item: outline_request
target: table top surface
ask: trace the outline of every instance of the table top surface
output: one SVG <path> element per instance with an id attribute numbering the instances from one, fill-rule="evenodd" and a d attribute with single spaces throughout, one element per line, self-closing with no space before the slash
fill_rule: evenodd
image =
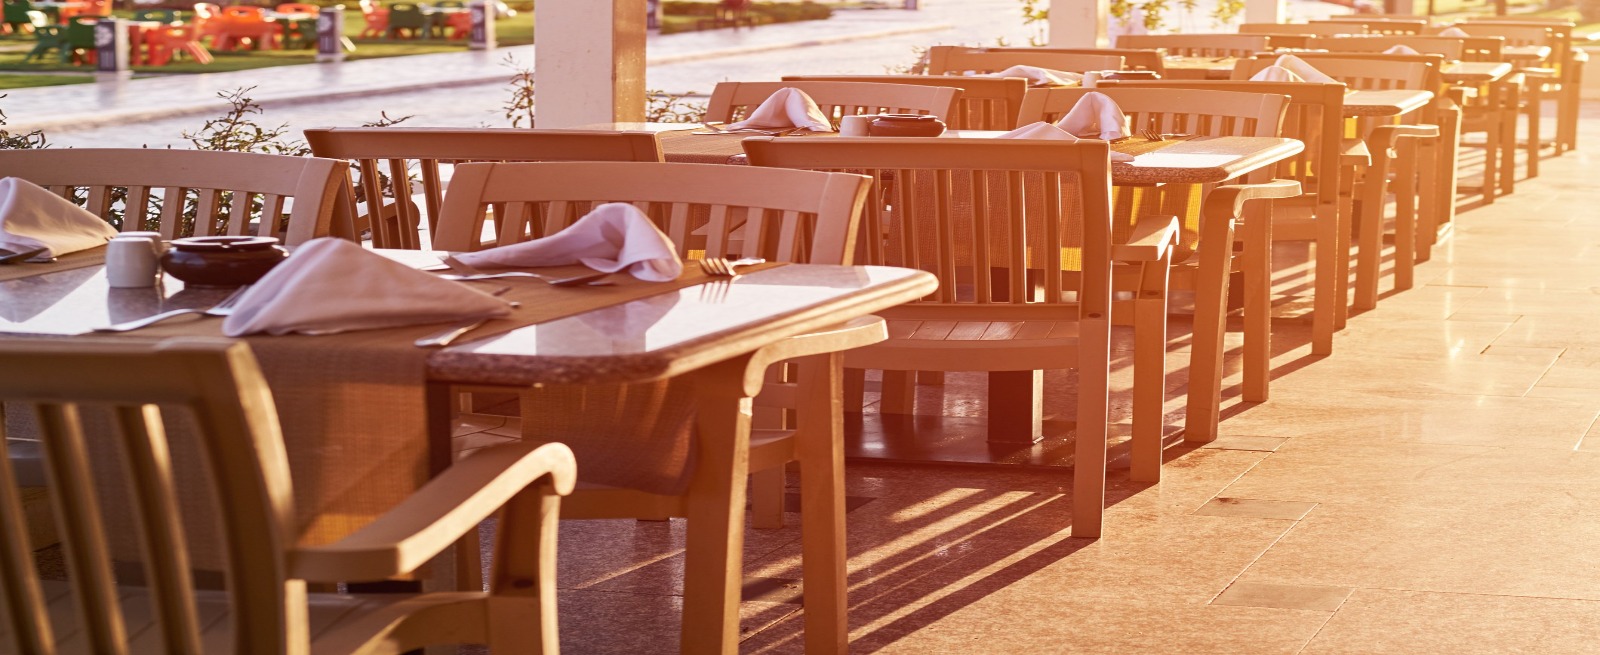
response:
<path id="1" fill-rule="evenodd" d="M 1552 51 L 1549 46 L 1527 45 L 1519 45 L 1515 46 L 1504 46 L 1501 51 L 1502 56 L 1514 60 L 1541 60 L 1549 57 Z"/>
<path id="2" fill-rule="evenodd" d="M 936 288 L 936 280 L 925 272 L 902 268 L 795 265 L 756 270 L 731 281 L 719 279 L 680 288 L 663 287 L 662 293 L 620 303 L 599 299 L 592 309 L 546 322 L 518 327 L 433 352 L 427 365 L 430 381 L 518 384 L 643 381 L 668 377 L 751 351 L 781 338 L 811 331 L 922 297 Z M 90 333 L 97 326 L 136 319 L 176 308 L 207 307 L 225 297 L 232 290 L 192 288 L 169 276 L 156 288 L 110 289 L 96 252 L 77 255 L 94 257 L 96 263 L 63 270 L 40 267 L 41 274 L 0 281 L 0 335 L 68 337 Z M 391 258 L 419 268 L 437 263 L 439 253 L 420 251 L 377 251 Z M 540 281 L 526 281 L 520 291 L 535 294 L 554 292 Z M 396 329 L 397 338 L 415 339 L 417 329 Z M 123 338 L 163 338 L 135 331 L 116 336 Z M 211 323 L 214 336 L 220 336 L 220 320 L 207 318 Z M 251 337 L 255 339 L 316 339 L 320 337 Z"/>
<path id="3" fill-rule="evenodd" d="M 1388 90 L 1356 90 L 1346 94 L 1344 116 L 1349 117 L 1368 117 L 1401 115 L 1427 106 L 1434 96 L 1433 92 L 1418 90 L 1390 89 Z"/>
<path id="4" fill-rule="evenodd" d="M 1158 183 L 1201 184 L 1220 182 L 1241 176 L 1299 153 L 1304 145 L 1295 139 L 1268 137 L 1200 137 L 1173 141 L 1170 145 L 1136 155 L 1133 162 L 1115 162 L 1112 166 L 1113 184 L 1138 185 Z M 704 152 L 707 147 L 732 158 L 743 153 L 741 141 L 751 135 L 698 135 L 688 136 L 675 134 L 661 140 L 663 151 L 669 162 L 689 143 L 694 143 L 696 152 Z M 694 126 L 684 124 L 622 122 L 586 125 L 579 129 L 606 129 L 627 131 L 676 132 L 696 130 Z M 999 131 L 949 130 L 943 138 L 993 138 L 1005 132 Z M 831 132 L 812 136 L 787 138 L 827 138 L 837 136 Z"/>
<path id="5" fill-rule="evenodd" d="M 1458 61 L 1447 63 L 1441 70 L 1441 75 L 1446 82 L 1454 82 L 1491 83 L 1499 80 L 1513 71 L 1513 65 L 1506 62 L 1470 62 Z"/>

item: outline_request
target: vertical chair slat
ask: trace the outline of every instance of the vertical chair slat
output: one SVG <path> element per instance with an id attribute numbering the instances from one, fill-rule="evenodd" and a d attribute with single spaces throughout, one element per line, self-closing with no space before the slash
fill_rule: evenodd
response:
<path id="1" fill-rule="evenodd" d="M 532 211 L 531 203 L 523 202 L 511 202 L 506 204 L 506 212 L 496 236 L 496 243 L 501 246 L 508 245 L 524 241 L 529 228 L 528 224 Z"/>
<path id="2" fill-rule="evenodd" d="M 938 233 L 937 254 L 937 264 L 942 276 L 953 280 L 957 278 L 955 243 L 949 199 L 952 192 L 952 188 L 949 171 L 945 170 L 930 171 L 936 193 L 931 201 Z M 946 287 L 940 286 L 939 295 L 946 302 L 954 302 L 956 295 L 954 286 Z"/>
<path id="3" fill-rule="evenodd" d="M 170 240 L 178 237 L 187 198 L 187 189 L 180 187 L 175 186 L 166 188 L 163 198 L 161 215 L 158 228 L 162 238 Z"/>
<path id="4" fill-rule="evenodd" d="M 213 189 L 195 189 L 199 196 L 196 215 L 194 221 L 194 235 L 199 236 L 210 236 L 216 234 L 217 210 L 220 204 L 220 191 Z"/>
<path id="5" fill-rule="evenodd" d="M 710 220 L 706 228 L 706 242 L 705 257 L 727 257 L 727 233 L 729 218 L 729 208 L 725 205 L 718 204 L 711 207 Z"/>
<path id="6" fill-rule="evenodd" d="M 1044 260 L 1042 267 L 1045 272 L 1045 303 L 1061 302 L 1062 296 L 1062 275 L 1058 272 L 1063 271 L 1063 249 L 1067 244 L 1061 229 L 1064 218 L 1062 210 L 1062 174 L 1054 172 L 1044 173 Z"/>
<path id="7" fill-rule="evenodd" d="M 248 231 L 251 206 L 256 194 L 243 190 L 231 192 L 231 197 L 228 222 L 225 229 L 226 234 L 236 236 L 245 235 Z M 279 219 L 263 212 L 260 218 L 262 231 L 275 231 L 275 225 Z"/>
<path id="8" fill-rule="evenodd" d="M 801 240 L 800 212 L 791 210 L 783 212 L 780 219 L 779 234 L 779 240 L 776 252 L 776 257 L 790 261 L 805 261 Z"/>
<path id="9" fill-rule="evenodd" d="M 437 219 L 442 202 L 443 192 L 438 160 L 430 159 L 419 160 L 420 175 L 422 180 L 426 216 L 429 233 L 432 235 L 436 229 Z"/>
<path id="10" fill-rule="evenodd" d="M 1006 186 L 1010 249 L 1008 263 L 1008 301 L 1016 305 L 1026 301 L 1026 273 L 1027 265 L 1025 235 L 1026 230 L 1025 199 L 1021 173 L 1016 171 L 1006 171 Z"/>
<path id="11" fill-rule="evenodd" d="M 386 247 L 410 249 L 420 248 L 417 231 L 418 217 L 413 211 L 410 199 L 412 193 L 407 165 L 403 159 L 390 159 L 388 163 L 390 185 L 393 190 L 395 205 L 395 242 Z"/>
<path id="12" fill-rule="evenodd" d="M 283 196 L 278 194 L 266 194 L 261 197 L 262 209 L 257 231 L 257 236 L 275 237 L 279 235 L 277 227 L 283 216 L 285 200 Z"/>
<path id="13" fill-rule="evenodd" d="M 49 653 L 53 651 L 54 636 L 45 609 L 45 598 L 35 569 L 29 542 L 26 515 L 4 438 L 0 438 L 0 527 L 8 538 L 0 539 L 0 594 L 4 594 L 5 625 L 19 653 Z"/>
<path id="14" fill-rule="evenodd" d="M 667 233 L 672 242 L 678 246 L 680 251 L 687 250 L 690 246 L 689 207 L 688 203 L 673 203 L 670 208 L 667 226 Z"/>
<path id="15" fill-rule="evenodd" d="M 978 303 L 993 303 L 993 288 L 988 276 L 993 264 L 991 260 L 991 250 L 993 239 L 990 229 L 993 218 L 990 212 L 988 176 L 986 171 L 970 170 L 965 172 L 969 179 L 972 192 L 971 202 L 974 214 L 971 227 L 976 297 Z"/>
<path id="16" fill-rule="evenodd" d="M 546 235 L 554 234 L 565 227 L 573 210 L 572 204 L 563 200 L 549 202 L 546 208 L 546 215 L 541 234 Z"/>
<path id="17" fill-rule="evenodd" d="M 156 406 L 146 405 L 141 407 L 123 406 L 116 409 L 117 426 L 141 533 L 141 543 L 148 583 L 151 589 L 156 618 L 168 653 L 198 655 L 202 652 L 199 639 L 200 629 L 192 591 L 193 586 L 173 480 L 170 474 L 172 467 L 166 436 L 159 410 Z"/>
<path id="18" fill-rule="evenodd" d="M 388 247 L 397 242 L 398 236 L 393 233 L 392 224 L 381 216 L 387 190 L 382 183 L 382 177 L 376 159 L 359 159 L 358 163 L 360 183 L 365 200 L 373 244 L 378 247 Z"/>
<path id="19" fill-rule="evenodd" d="M 141 231 L 148 214 L 150 194 L 149 186 L 129 186 L 127 190 L 122 231 Z"/>
<path id="20" fill-rule="evenodd" d="M 115 654 L 126 652 L 126 633 L 111 568 L 108 548 L 99 519 L 100 513 L 91 480 L 96 479 L 89 466 L 86 446 L 76 406 L 50 403 L 38 405 L 36 409 L 49 491 L 56 509 L 57 528 L 61 536 L 68 571 L 83 633 L 92 653 Z"/>
<path id="21" fill-rule="evenodd" d="M 912 169 L 895 169 L 892 183 L 898 192 L 898 197 L 894 205 L 902 233 L 903 260 L 908 267 L 924 270 L 930 270 L 922 261 L 921 252 L 921 237 L 919 228 L 918 207 L 915 199 L 916 171 Z M 941 286 L 954 283 L 954 279 L 948 279 L 940 276 Z"/>
<path id="22" fill-rule="evenodd" d="M 111 191 L 111 186 L 94 186 L 88 188 L 88 192 L 86 207 L 89 212 L 97 216 L 107 216 L 110 205 Z"/>

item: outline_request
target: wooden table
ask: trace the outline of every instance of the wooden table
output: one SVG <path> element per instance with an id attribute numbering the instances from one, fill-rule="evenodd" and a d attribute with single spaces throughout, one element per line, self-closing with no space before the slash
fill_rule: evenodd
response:
<path id="1" fill-rule="evenodd" d="M 1237 57 L 1199 57 L 1169 56 L 1164 58 L 1165 79 L 1214 80 L 1223 80 L 1230 79 Z"/>
<path id="2" fill-rule="evenodd" d="M 1441 70 L 1441 77 L 1446 83 L 1478 85 L 1498 82 L 1513 70 L 1512 64 L 1504 62 L 1468 62 L 1459 61 L 1447 63 Z"/>
<path id="3" fill-rule="evenodd" d="M 1396 116 L 1407 114 L 1425 107 L 1433 100 L 1434 95 L 1431 91 L 1395 89 L 1389 90 L 1355 90 L 1345 95 L 1344 116 L 1348 118 L 1362 118 Z"/>
<path id="4" fill-rule="evenodd" d="M 1270 137 L 1205 137 L 1173 141 L 1160 149 L 1136 155 L 1134 162 L 1112 163 L 1112 178 L 1115 185 L 1144 187 L 1167 184 L 1197 185 L 1218 183 L 1248 175 L 1301 152 L 1304 146 L 1299 140 Z M 904 461 L 1064 466 L 1066 449 L 1051 449 L 1048 444 L 1034 444 L 1040 435 L 1020 435 L 1014 432 L 998 433 L 993 430 L 1007 430 L 1007 425 L 976 419 L 946 418 L 950 424 L 982 423 L 980 438 L 965 434 L 933 437 L 919 424 L 916 438 L 901 438 L 909 431 L 885 424 L 877 430 L 882 442 L 851 444 L 852 458 Z M 743 163 L 741 135 L 691 135 L 684 131 L 697 128 L 680 124 L 638 123 L 587 124 L 586 129 L 643 130 L 658 133 L 666 160 L 695 163 Z M 1007 384 L 1008 375 L 1024 386 L 1013 395 L 1025 398 L 1032 397 L 1027 388 L 1036 383 L 1031 373 L 991 373 L 991 384 Z M 1004 132 L 963 130 L 946 132 L 945 138 L 992 138 Z M 830 133 L 785 138 L 834 138 Z M 1045 436 L 1053 436 L 1053 427 L 1047 427 Z M 926 445 L 937 440 L 937 449 Z"/>
<path id="5" fill-rule="evenodd" d="M 684 377 L 695 398 L 701 459 L 690 486 L 712 495 L 689 503 L 689 555 L 685 581 L 683 652 L 736 652 L 747 458 L 749 416 L 733 409 L 748 408 L 749 395 L 739 377 L 764 347 L 927 295 L 937 286 L 933 276 L 920 271 L 882 267 L 787 265 L 747 273 L 737 280 L 698 284 L 503 332 L 495 336 L 435 351 L 426 356 L 428 422 L 434 469 L 449 464 L 449 388 L 453 383 L 510 385 L 628 383 Z M 95 252 L 63 257 L 63 264 L 22 277 L 8 269 L 0 282 L 0 336 L 71 336 L 87 334 L 93 327 L 184 306 L 210 306 L 226 292 L 189 289 L 170 277 L 157 289 L 110 290 Z M 805 596 L 808 609 L 808 645 L 815 630 L 824 643 L 842 643 L 847 630 L 844 611 L 843 501 L 842 480 L 808 474 L 802 483 L 808 507 L 802 507 L 803 531 L 819 531 L 840 548 L 814 563 L 812 546 L 807 546 Z M 402 349 L 419 333 L 419 327 L 370 332 L 382 341 L 391 332 Z M 396 250 L 391 257 L 414 265 L 438 261 L 429 253 Z M 842 461 L 841 444 L 821 444 L 829 451 L 801 456 Z M 251 337 L 254 344 L 285 340 L 335 339 L 334 337 Z M 159 339 L 158 332 L 132 332 L 116 336 L 123 339 Z M 219 334 L 216 318 L 193 324 Z M 280 415 L 296 411 L 291 403 L 283 403 Z M 542 283 L 532 283 L 533 293 L 544 293 Z M 707 452 L 720 453 L 706 462 Z"/>

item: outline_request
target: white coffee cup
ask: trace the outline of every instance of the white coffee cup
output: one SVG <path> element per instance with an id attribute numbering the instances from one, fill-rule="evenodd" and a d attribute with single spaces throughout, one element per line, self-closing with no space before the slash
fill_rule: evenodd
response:
<path id="1" fill-rule="evenodd" d="M 1088 71 L 1083 74 L 1081 85 L 1084 88 L 1095 88 L 1098 82 L 1102 77 L 1102 71 Z"/>
<path id="2" fill-rule="evenodd" d="M 105 260 L 105 269 L 108 286 L 112 288 L 142 288 L 155 286 L 160 273 L 159 260 L 156 249 L 148 238 L 136 236 L 119 236 L 108 242 Z"/>
<path id="3" fill-rule="evenodd" d="M 846 137 L 863 137 L 868 136 L 870 123 L 876 116 L 845 116 L 840 119 L 839 134 Z"/>
<path id="4" fill-rule="evenodd" d="M 167 246 L 159 232 L 149 231 L 132 231 L 119 233 L 117 237 L 134 237 L 147 239 L 151 241 L 158 256 L 165 253 Z"/>

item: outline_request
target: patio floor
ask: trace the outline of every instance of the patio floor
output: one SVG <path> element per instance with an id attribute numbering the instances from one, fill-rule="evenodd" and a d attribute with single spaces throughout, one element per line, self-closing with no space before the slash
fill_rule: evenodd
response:
<path id="1" fill-rule="evenodd" d="M 1584 150 L 1545 160 L 1541 178 L 1519 181 L 1516 194 L 1462 212 L 1411 290 L 1386 296 L 1377 310 L 1353 316 L 1328 358 L 1312 358 L 1292 302 L 1277 323 L 1276 378 L 1267 404 L 1239 404 L 1236 369 L 1229 379 L 1221 439 L 1202 448 L 1173 444 L 1160 485 L 1132 485 L 1123 470 L 1113 470 L 1103 538 L 1093 542 L 1068 537 L 1069 473 L 851 464 L 848 471 L 852 652 L 977 653 L 1594 653 L 1600 640 L 1600 547 L 1600 443 L 1588 437 L 1600 408 L 1600 193 L 1591 176 L 1600 138 L 1600 105 L 1588 104 L 1583 129 Z M 562 648 L 571 654 L 676 652 L 685 523 L 674 522 L 572 521 L 563 524 L 560 546 Z M 797 513 L 785 529 L 747 531 L 743 650 L 753 653 L 802 652 Z M 951 374 L 945 386 L 921 388 L 930 412 L 980 415 L 981 380 Z M 1180 409 L 1188 335 L 1176 334 L 1172 346 L 1171 409 Z M 1051 394 L 1052 411 L 1068 417 L 1069 396 Z"/>

